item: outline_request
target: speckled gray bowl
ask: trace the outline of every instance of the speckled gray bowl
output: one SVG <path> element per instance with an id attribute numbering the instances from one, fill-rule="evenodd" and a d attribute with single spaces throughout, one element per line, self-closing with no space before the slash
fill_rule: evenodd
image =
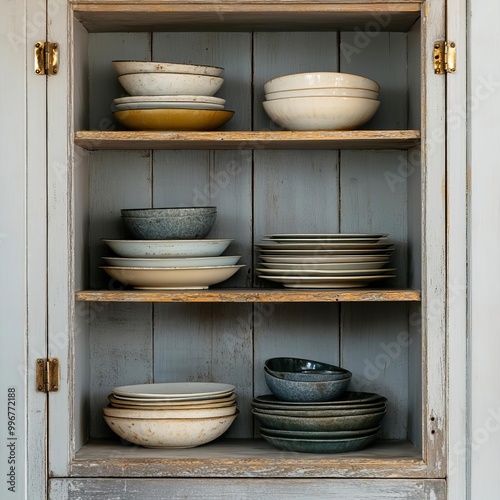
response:
<path id="1" fill-rule="evenodd" d="M 160 217 L 160 218 L 176 216 L 181 216 L 203 214 L 216 212 L 217 208 L 214 206 L 208 206 L 206 207 L 178 207 L 156 208 L 145 208 L 125 209 L 121 209 L 121 214 L 123 217 L 146 218 Z"/>
<path id="2" fill-rule="evenodd" d="M 350 384 L 351 376 L 340 380 L 312 381 L 298 381 L 282 379 L 274 376 L 264 370 L 265 379 L 268 386 L 272 393 L 279 399 L 283 401 L 309 402 L 324 401 L 333 401 L 342 395 Z"/>
<path id="3" fill-rule="evenodd" d="M 195 213 L 192 215 L 185 215 L 166 217 L 132 217 L 122 216 L 122 220 L 134 237 L 143 240 L 192 239 L 201 239 L 207 236 L 216 221 L 217 212 L 208 212 L 206 213 Z"/>
<path id="4" fill-rule="evenodd" d="M 281 357 L 267 359 L 264 364 L 264 368 L 270 375 L 287 380 L 302 381 L 313 381 L 340 380 L 353 376 L 351 372 L 343 368 L 333 365 L 312 360 L 299 358 Z"/>
<path id="5" fill-rule="evenodd" d="M 382 411 L 377 413 L 362 414 L 345 416 L 327 417 L 297 417 L 277 415 L 262 413 L 257 410 L 253 410 L 253 414 L 261 424 L 267 428 L 282 430 L 313 431 L 317 432 L 326 431 L 357 430 L 373 428 L 379 425 L 386 412 Z"/>
<path id="6" fill-rule="evenodd" d="M 371 435 L 379 431 L 381 426 L 375 426 L 377 427 L 367 429 L 353 430 L 323 431 L 298 431 L 282 430 L 260 427 L 260 432 L 269 436 L 300 439 L 346 439 Z"/>

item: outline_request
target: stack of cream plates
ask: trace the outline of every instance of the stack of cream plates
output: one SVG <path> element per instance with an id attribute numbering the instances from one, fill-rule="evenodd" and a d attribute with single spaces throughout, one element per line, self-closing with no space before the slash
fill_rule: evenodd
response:
<path id="1" fill-rule="evenodd" d="M 204 444 L 215 439 L 224 433 L 236 418 L 238 413 L 234 386 L 229 384 L 194 382 L 182 382 L 178 383 L 159 383 L 123 386 L 114 388 L 112 393 L 108 398 L 111 404 L 103 409 L 104 419 L 113 431 L 127 441 L 147 447 L 168 447 L 187 448 Z"/>
<path id="2" fill-rule="evenodd" d="M 285 287 L 298 288 L 357 288 L 369 286 L 373 283 L 395 277 L 396 269 L 387 267 L 390 261 L 390 256 L 394 249 L 393 245 L 388 242 L 386 234 L 295 234 L 273 234 L 264 238 L 256 247 L 261 259 L 260 266 L 256 270 L 260 278 L 275 282 L 282 283 Z"/>

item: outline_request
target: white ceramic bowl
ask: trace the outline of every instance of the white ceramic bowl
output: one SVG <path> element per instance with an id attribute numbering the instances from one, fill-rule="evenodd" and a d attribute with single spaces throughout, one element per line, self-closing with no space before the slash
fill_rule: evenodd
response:
<path id="1" fill-rule="evenodd" d="M 362 76 L 344 73 L 332 72 L 311 72 L 309 73 L 301 73 L 286 75 L 269 80 L 264 85 L 264 91 L 266 94 L 274 92 L 283 91 L 312 88 L 325 88 L 338 87 L 349 88 L 366 89 L 378 92 L 380 91 L 380 87 L 377 82 Z"/>
<path id="2" fill-rule="evenodd" d="M 137 96 L 157 96 L 182 94 L 212 96 L 219 90 L 223 83 L 224 78 L 215 76 L 177 73 L 136 73 L 122 75 L 118 77 L 119 82 L 129 94 Z"/>
<path id="3" fill-rule="evenodd" d="M 285 98 L 306 97 L 327 97 L 331 96 L 350 97 L 359 97 L 371 99 L 377 99 L 379 95 L 379 92 L 365 89 L 347 88 L 340 87 L 338 88 L 327 88 L 301 89 L 269 93 L 265 96 L 267 100 L 272 100 Z"/>
<path id="4" fill-rule="evenodd" d="M 204 65 L 183 64 L 179 63 L 159 62 L 138 61 L 128 60 L 116 60 L 111 62 L 119 75 L 135 73 L 183 73 L 198 74 L 222 77 L 225 68 L 220 67 Z"/>
<path id="5" fill-rule="evenodd" d="M 226 432 L 237 416 L 238 412 L 234 414 L 225 416 L 205 418 L 163 419 L 148 419 L 127 417 L 123 418 L 104 415 L 104 419 L 111 429 L 122 438 L 132 443 L 150 448 L 190 448 L 205 444 L 219 437 Z"/>
<path id="6" fill-rule="evenodd" d="M 236 403 L 231 406 L 210 408 L 192 409 L 160 409 L 156 410 L 142 409 L 130 409 L 110 407 L 103 407 L 103 414 L 107 416 L 113 417 L 145 419 L 162 419 L 195 418 L 210 418 L 226 416 L 235 414 L 237 410 Z"/>
<path id="7" fill-rule="evenodd" d="M 101 266 L 110 276 L 123 284 L 132 286 L 139 289 L 157 290 L 206 289 L 210 286 L 226 280 L 236 273 L 241 268 L 245 265 L 236 265 L 234 266 L 196 267 L 186 268 L 141 268 L 127 267 Z"/>
<path id="8" fill-rule="evenodd" d="M 213 239 L 191 240 L 118 240 L 102 239 L 115 253 L 121 257 L 135 258 L 164 257 L 176 258 L 181 257 L 207 257 L 220 256 L 226 249 L 232 241 L 232 239 Z"/>
<path id="9" fill-rule="evenodd" d="M 360 127 L 372 118 L 380 105 L 380 101 L 362 98 L 336 97 L 305 97 L 303 98 L 289 98 L 263 102 L 264 109 L 273 122 L 288 130 L 350 130 Z"/>

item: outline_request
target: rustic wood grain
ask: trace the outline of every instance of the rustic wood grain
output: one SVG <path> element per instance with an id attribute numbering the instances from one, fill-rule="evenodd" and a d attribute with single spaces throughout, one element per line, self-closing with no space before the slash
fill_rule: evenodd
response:
<path id="1" fill-rule="evenodd" d="M 98 130 L 86 131 L 75 132 L 75 144 L 83 148 L 91 150 L 104 149 L 108 150 L 117 149 L 131 150 L 136 149 L 203 149 L 246 149 L 250 150 L 283 149 L 394 149 L 402 150 L 412 148 L 420 143 L 420 132 L 416 130 L 370 130 L 336 131 L 249 131 L 181 132 L 108 131 L 102 131 Z"/>
<path id="2" fill-rule="evenodd" d="M 341 290 L 305 289 L 233 289 L 229 290 L 219 289 L 206 289 L 208 290 L 178 291 L 156 291 L 134 290 L 117 291 L 109 290 L 87 290 L 76 292 L 76 300 L 81 301 L 141 302 L 342 302 L 373 301 L 420 301 L 421 294 L 420 290 L 386 289 Z"/>

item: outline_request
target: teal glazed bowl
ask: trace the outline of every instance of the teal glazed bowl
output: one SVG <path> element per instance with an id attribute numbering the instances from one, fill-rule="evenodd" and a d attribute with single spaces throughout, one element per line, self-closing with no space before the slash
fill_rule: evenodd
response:
<path id="1" fill-rule="evenodd" d="M 351 376 L 338 380 L 308 381 L 299 381 L 283 379 L 272 375 L 264 370 L 265 379 L 268 386 L 272 393 L 279 399 L 283 401 L 298 402 L 309 402 L 332 401 L 340 397 L 345 392 L 349 385 L 351 380 Z"/>

